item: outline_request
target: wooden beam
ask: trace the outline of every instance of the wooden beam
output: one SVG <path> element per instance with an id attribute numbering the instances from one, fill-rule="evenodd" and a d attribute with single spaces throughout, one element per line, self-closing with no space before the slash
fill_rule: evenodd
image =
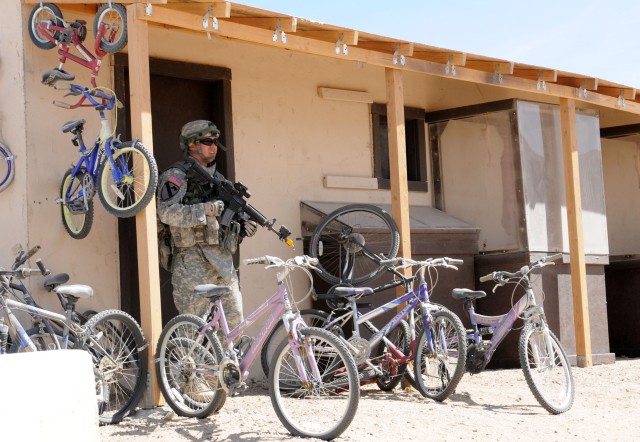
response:
<path id="1" fill-rule="evenodd" d="M 598 88 L 598 79 L 591 77 L 568 77 L 559 75 L 557 81 L 558 84 L 575 88 L 583 88 L 590 91 L 596 91 Z"/>
<path id="2" fill-rule="evenodd" d="M 350 46 L 354 46 L 358 44 L 358 31 L 326 30 L 296 30 L 296 35 L 300 37 L 319 40 L 327 42 L 331 42 L 335 44 L 342 37 L 341 43 Z"/>
<path id="3" fill-rule="evenodd" d="M 575 99 L 560 98 L 560 105 L 562 137 L 567 213 L 570 254 L 570 265 L 573 299 L 574 321 L 577 363 L 579 367 L 591 367 L 592 363 L 588 301 L 583 236 L 579 164 L 577 139 Z"/>
<path id="4" fill-rule="evenodd" d="M 223 20 L 230 22 L 272 30 L 275 30 L 279 23 L 280 27 L 280 30 L 286 32 L 296 32 L 297 24 L 297 18 L 293 17 L 234 17 L 230 18 L 226 18 Z"/>
<path id="5" fill-rule="evenodd" d="M 636 97 L 636 88 L 619 87 L 615 87 L 605 86 L 599 85 L 596 91 L 601 94 L 610 96 L 618 98 L 620 97 L 626 100 L 634 100 Z"/>
<path id="6" fill-rule="evenodd" d="M 460 52 L 451 52 L 435 51 L 423 50 L 418 48 L 414 48 L 413 57 L 424 60 L 445 64 L 449 62 L 450 63 L 456 66 L 465 66 L 466 64 L 467 54 Z"/>
<path id="7" fill-rule="evenodd" d="M 470 60 L 467 56 L 465 67 L 486 72 L 496 73 L 506 75 L 504 74 L 512 75 L 514 70 L 514 62 L 503 61 L 481 60 Z"/>
<path id="8" fill-rule="evenodd" d="M 515 66 L 513 71 L 513 75 L 519 77 L 523 78 L 527 78 L 535 81 L 542 80 L 546 82 L 557 82 L 558 74 L 557 70 L 542 69 L 528 68 L 519 68 Z"/>
<path id="9" fill-rule="evenodd" d="M 203 16 L 207 13 L 210 6 L 212 6 L 212 10 L 211 15 L 217 18 L 227 18 L 231 16 L 231 3 L 227 2 L 212 2 L 210 1 L 206 3 L 179 3 L 170 1 L 166 6 L 168 8 L 185 12 L 196 14 Z"/>
<path id="10" fill-rule="evenodd" d="M 155 198 L 147 207 L 136 215 L 136 226 L 141 324 L 148 344 L 148 368 L 150 376 L 150 390 L 147 399 L 150 406 L 156 406 L 161 404 L 162 399 L 158 385 L 154 363 L 156 347 L 162 328 L 157 233 Z M 131 130 L 133 137 L 137 137 L 152 153 L 153 151 L 149 57 L 148 22 L 140 19 L 140 9 L 134 5 L 127 7 L 128 25 L 128 50 L 129 66 L 136 68 L 129 71 Z"/>
<path id="11" fill-rule="evenodd" d="M 408 191 L 404 108 L 404 98 L 403 75 L 402 71 L 397 69 L 385 68 L 387 106 L 388 139 L 391 191 L 391 206 L 393 218 L 399 228 L 400 238 L 400 244 L 398 255 L 407 258 L 411 258 L 411 240 Z M 398 296 L 404 294 L 404 286 L 399 286 L 396 291 Z M 411 277 L 411 269 L 404 269 L 403 274 Z M 399 305 L 398 310 L 402 309 Z"/>
<path id="12" fill-rule="evenodd" d="M 272 42 L 273 31 L 221 21 L 217 35 L 223 38 L 228 38 L 240 41 L 285 49 L 302 53 L 365 63 L 376 66 L 393 68 L 397 67 L 386 53 L 363 49 L 357 46 L 349 48 L 348 56 L 336 54 L 335 42 L 328 42 L 302 37 L 300 30 L 288 36 L 287 43 Z M 617 98 L 594 93 L 577 97 L 575 88 L 552 83 L 544 90 L 537 87 L 536 81 L 509 75 L 504 77 L 499 86 L 503 88 L 552 97 L 563 97 L 608 108 L 619 110 Z M 171 10 L 165 7 L 154 6 L 151 16 L 144 16 L 144 5 L 139 4 L 135 6 L 141 10 L 141 18 L 159 25 L 165 25 L 205 33 L 206 30 L 202 27 L 202 16 Z M 451 78 L 440 63 L 408 57 L 402 70 L 446 78 Z M 493 71 L 487 72 L 465 67 L 457 67 L 455 79 L 472 83 L 496 86 Z M 640 103 L 630 101 L 626 103 L 625 112 L 640 115 Z"/>
<path id="13" fill-rule="evenodd" d="M 388 42 L 366 41 L 360 41 L 358 45 L 360 48 L 364 49 L 392 54 L 399 50 L 398 55 L 411 56 L 413 55 L 414 47 L 414 43 L 398 42 Z"/>

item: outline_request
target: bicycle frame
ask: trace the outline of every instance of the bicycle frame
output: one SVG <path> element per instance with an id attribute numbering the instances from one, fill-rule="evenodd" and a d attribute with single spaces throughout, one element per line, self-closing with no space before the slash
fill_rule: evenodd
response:
<path id="1" fill-rule="evenodd" d="M 67 59 L 69 59 L 87 68 L 92 72 L 91 79 L 91 84 L 96 87 L 95 77 L 97 76 L 101 66 L 102 59 L 107 53 L 100 49 L 100 43 L 105 34 L 106 30 L 104 23 L 101 23 L 95 41 L 95 57 L 82 43 L 75 28 L 68 26 L 57 26 L 48 21 L 42 21 L 38 25 L 43 36 L 59 47 L 58 52 L 60 56 L 60 62 L 59 69 L 63 69 L 62 68 Z M 68 34 L 70 31 L 70 41 L 67 43 L 63 43 L 52 36 L 57 32 Z M 70 45 L 76 48 L 84 58 L 79 57 L 73 54 L 69 53 Z"/>
<path id="2" fill-rule="evenodd" d="M 243 380 L 246 380 L 249 374 L 249 368 L 258 355 L 264 343 L 269 335 L 269 331 L 273 329 L 279 320 L 283 320 L 288 333 L 290 342 L 298 340 L 298 329 L 306 326 L 298 312 L 293 314 L 285 285 L 279 274 L 278 290 L 266 301 L 237 326 L 233 330 L 229 330 L 221 300 L 216 298 L 213 318 L 199 331 L 200 338 L 204 337 L 205 332 L 211 329 L 217 331 L 220 327 L 227 340 L 227 350 L 233 352 L 233 341 L 239 337 L 250 326 L 259 318 L 271 311 L 266 321 L 242 358 L 239 365 Z M 297 346 L 292 345 L 299 371 L 304 376 L 304 381 L 308 381 L 302 368 Z M 320 377 L 312 352 L 309 352 L 308 356 L 314 371 L 314 376 Z"/>
<path id="3" fill-rule="evenodd" d="M 525 293 L 512 307 L 508 312 L 502 315 L 493 316 L 489 316 L 476 313 L 472 302 L 470 302 L 466 308 L 474 331 L 467 334 L 467 339 L 478 345 L 483 344 L 482 335 L 478 330 L 478 326 L 490 327 L 492 336 L 489 347 L 486 351 L 486 363 L 488 363 L 497 348 L 511 330 L 516 320 L 524 314 L 525 321 L 529 321 L 533 318 L 544 314 L 542 306 L 536 304 L 535 296 L 530 284 L 528 277 L 525 277 Z"/>

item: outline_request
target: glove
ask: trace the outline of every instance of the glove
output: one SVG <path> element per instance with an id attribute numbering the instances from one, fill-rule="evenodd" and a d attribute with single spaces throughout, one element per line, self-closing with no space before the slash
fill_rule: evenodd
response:
<path id="1" fill-rule="evenodd" d="M 204 207 L 205 215 L 208 216 L 213 217 L 221 215 L 224 210 L 224 205 L 223 201 L 218 200 L 214 201 L 204 202 Z"/>
<path id="2" fill-rule="evenodd" d="M 244 232 L 244 236 L 246 237 L 250 237 L 254 235 L 256 233 L 257 229 L 257 224 L 255 221 L 249 220 L 245 220 L 243 224 Z"/>

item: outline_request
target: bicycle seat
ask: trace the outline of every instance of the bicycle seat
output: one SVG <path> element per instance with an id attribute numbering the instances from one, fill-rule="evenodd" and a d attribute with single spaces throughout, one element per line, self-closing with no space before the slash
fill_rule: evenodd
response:
<path id="1" fill-rule="evenodd" d="M 457 288 L 452 290 L 452 297 L 457 300 L 475 299 L 482 298 L 486 296 L 486 292 L 482 291 L 475 291 L 468 289 L 463 289 Z"/>
<path id="2" fill-rule="evenodd" d="M 208 298 L 213 301 L 215 299 L 219 298 L 224 295 L 233 293 L 231 286 L 220 286 L 212 284 L 203 284 L 195 287 L 195 295 L 204 298 Z"/>
<path id="3" fill-rule="evenodd" d="M 41 82 L 46 85 L 52 86 L 59 80 L 70 81 L 75 79 L 74 75 L 58 68 L 55 68 L 50 70 L 43 73 Z"/>
<path id="4" fill-rule="evenodd" d="M 48 292 L 52 290 L 56 287 L 69 281 L 69 275 L 65 273 L 55 275 L 45 278 L 43 284 L 44 288 L 46 288 Z"/>
<path id="5" fill-rule="evenodd" d="M 78 298 L 88 298 L 93 296 L 93 290 L 90 286 L 79 284 L 74 284 L 70 285 L 61 285 L 55 288 L 54 291 L 64 296 L 72 296 Z"/>
<path id="6" fill-rule="evenodd" d="M 338 287 L 334 289 L 333 293 L 319 294 L 316 295 L 317 299 L 331 299 L 348 298 L 348 297 L 365 295 L 373 293 L 373 289 L 368 287 Z"/>
<path id="7" fill-rule="evenodd" d="M 64 124 L 62 130 L 63 133 L 73 132 L 77 130 L 82 130 L 82 128 L 86 121 L 84 119 L 80 119 L 80 120 L 71 121 Z"/>

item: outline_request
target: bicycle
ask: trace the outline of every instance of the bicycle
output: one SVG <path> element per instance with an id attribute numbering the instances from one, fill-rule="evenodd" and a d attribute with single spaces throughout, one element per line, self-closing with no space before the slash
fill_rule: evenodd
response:
<path id="1" fill-rule="evenodd" d="M 506 314 L 497 316 L 487 316 L 476 313 L 474 307 L 474 300 L 487 296 L 485 292 L 466 289 L 453 289 L 452 294 L 454 299 L 463 301 L 465 310 L 468 314 L 473 328 L 466 333 L 469 344 L 465 370 L 474 375 L 484 370 L 498 346 L 512 328 L 517 319 L 521 319 L 525 322 L 520 335 L 518 348 L 520 362 L 527 384 L 540 405 L 551 414 L 560 414 L 570 410 L 574 399 L 575 387 L 569 361 L 559 340 L 549 328 L 542 305 L 538 305 L 529 276 L 533 270 L 555 264 L 554 261 L 563 257 L 560 253 L 544 257 L 523 267 L 517 272 L 496 271 L 480 278 L 480 282 L 492 281 L 496 283 L 493 290 L 508 283 L 515 284 L 514 293 L 518 286 L 524 287 L 525 293 Z M 492 335 L 489 340 L 484 340 L 484 335 Z"/>
<path id="2" fill-rule="evenodd" d="M 22 267 L 12 270 L 0 270 L 0 355 L 7 353 L 7 345 L 9 334 L 17 345 L 17 351 L 38 351 L 56 348 L 66 349 L 70 348 L 86 350 L 91 356 L 93 362 L 99 420 L 102 424 L 117 424 L 136 407 L 140 400 L 146 385 L 147 371 L 147 345 L 141 329 L 134 319 L 126 313 L 116 310 L 107 310 L 96 314 L 89 319 L 86 324 L 81 325 L 72 319 L 76 302 L 82 298 L 89 298 L 94 294 L 91 287 L 79 284 L 59 285 L 53 290 L 65 299 L 65 314 L 63 315 L 11 299 L 11 278 L 23 279 L 37 273 L 44 275 L 48 272 L 42 263 L 38 261 L 38 269 Z M 34 328 L 27 332 L 11 309 L 25 312 L 53 322 L 62 332 L 62 336 L 52 335 Z M 41 344 L 39 338 L 46 337 L 56 341 L 55 345 Z"/>
<path id="3" fill-rule="evenodd" d="M 15 173 L 15 160 L 16 156 L 12 154 L 11 150 L 7 146 L 0 142 L 0 192 L 5 190 L 9 186 L 13 180 Z"/>
<path id="4" fill-rule="evenodd" d="M 60 338 L 64 332 L 50 320 L 32 314 L 33 327 L 26 331 L 27 334 L 32 340 L 39 350 L 54 349 L 61 349 Z M 9 285 L 12 294 L 15 300 L 31 306 L 40 308 L 28 289 L 20 279 L 8 277 Z M 57 287 L 68 282 L 70 276 L 65 273 L 58 274 L 51 276 L 49 270 L 45 268 L 43 286 L 49 292 L 53 291 Z M 12 266 L 12 270 L 15 270 L 26 263 L 40 248 L 40 246 L 35 246 L 26 252 L 20 248 Z M 86 323 L 90 317 L 98 313 L 92 310 L 87 310 L 82 313 L 74 310 L 72 314 L 72 320 L 82 325 Z M 20 350 L 20 341 L 11 340 L 7 344 L 7 353 L 14 353 Z M 65 309 L 66 300 L 61 294 L 56 293 L 63 309 Z M 44 265 L 39 257 L 36 261 L 39 268 Z"/>
<path id="5" fill-rule="evenodd" d="M 109 0 L 107 4 L 102 5 L 97 11 L 94 19 L 95 55 L 83 45 L 87 33 L 86 22 L 79 20 L 69 23 L 64 20 L 61 11 L 55 4 L 41 2 L 32 9 L 28 21 L 28 30 L 31 40 L 38 48 L 47 50 L 59 46 L 58 53 L 60 57 L 60 63 L 58 67 L 44 74 L 42 80 L 43 84 L 52 85 L 57 79 L 74 80 L 74 75 L 63 70 L 66 60 L 70 59 L 91 71 L 91 85 L 96 88 L 95 78 L 98 74 L 103 57 L 108 53 L 116 53 L 125 47 L 127 42 L 127 27 L 126 10 L 122 4 L 114 4 Z M 81 54 L 82 58 L 69 52 L 71 45 Z"/>
<path id="6" fill-rule="evenodd" d="M 180 315 L 172 319 L 164 328 L 159 339 L 156 356 L 156 368 L 160 389 L 169 406 L 180 416 L 204 418 L 224 406 L 227 394 L 236 394 L 245 389 L 250 367 L 270 331 L 280 320 L 287 329 L 287 338 L 280 343 L 272 360 L 269 381 L 269 392 L 272 404 L 279 419 L 293 435 L 331 440 L 344 432 L 355 416 L 360 395 L 356 367 L 350 353 L 334 335 L 324 330 L 306 327 L 298 312 L 293 313 L 287 287 L 290 283 L 290 273 L 297 268 L 302 269 L 311 280 L 310 270 L 317 261 L 301 255 L 285 261 L 277 257 L 267 256 L 259 258 L 246 260 L 244 264 L 266 264 L 267 269 L 274 268 L 281 269 L 277 275 L 278 290 L 233 330 L 229 330 L 220 297 L 231 293 L 230 286 L 202 285 L 195 287 L 196 295 L 211 300 L 212 308 L 206 321 L 194 315 Z M 242 335 L 257 319 L 268 314 L 267 319 L 254 339 Z M 222 348 L 216 332 L 221 332 L 227 341 L 226 348 Z"/>
<path id="7" fill-rule="evenodd" d="M 86 88 L 73 84 L 56 85 L 56 89 L 68 89 L 70 95 L 82 97 L 74 104 L 54 100 L 55 105 L 69 109 L 92 106 L 100 115 L 101 129 L 93 146 L 89 150 L 85 145 L 82 136 L 86 120 L 82 119 L 68 122 L 62 128 L 62 133 L 71 133 L 73 146 L 79 147 L 80 158 L 78 162 L 64 174 L 60 192 L 61 196 L 55 201 L 61 205 L 62 220 L 66 230 L 73 239 L 81 239 L 87 236 L 92 226 L 94 213 L 93 198 L 97 192 L 100 200 L 107 212 L 118 217 L 130 217 L 144 209 L 154 196 L 158 178 L 158 169 L 154 158 L 144 145 L 137 140 L 121 142 L 119 136 L 114 138 L 109 121 L 105 116 L 105 110 L 112 110 L 119 102 L 114 95 L 106 93 L 100 88 Z"/>
<path id="8" fill-rule="evenodd" d="M 389 259 L 395 257 L 399 247 L 399 231 L 394 221 L 388 213 L 376 206 L 368 204 L 351 204 L 339 208 L 325 216 L 314 230 L 309 243 L 309 255 L 318 259 L 317 274 L 323 279 L 331 284 L 340 285 L 361 285 L 379 276 L 385 270 L 384 266 L 380 264 L 378 256 L 384 256 Z"/>
<path id="9" fill-rule="evenodd" d="M 361 383 L 376 382 L 379 388 L 385 391 L 392 391 L 404 377 L 424 396 L 441 402 L 453 393 L 463 375 L 467 344 L 465 330 L 460 320 L 455 314 L 444 307 L 430 302 L 428 288 L 425 277 L 425 270 L 440 267 L 456 269 L 455 265 L 463 261 L 444 257 L 419 261 L 404 258 L 380 259 L 380 263 L 396 276 L 405 287 L 406 294 L 364 314 L 359 311 L 359 300 L 375 292 L 367 287 L 336 287 L 333 293 L 315 295 L 320 299 L 325 299 L 337 304 L 321 328 L 336 333 L 353 354 L 354 359 L 360 370 Z M 370 320 L 390 310 L 395 310 L 406 302 L 407 305 L 379 330 Z M 418 266 L 416 277 L 405 277 L 398 269 Z M 347 339 L 341 331 L 349 320 L 353 321 L 353 336 Z M 373 336 L 367 340 L 361 336 L 360 327 L 363 323 Z M 379 291 L 399 285 L 397 281 L 374 289 Z M 414 279 L 419 279 L 419 289 L 412 290 Z M 406 373 L 407 367 L 413 364 L 411 373 Z M 407 316 L 410 322 L 403 321 Z M 419 320 L 415 320 L 414 311 Z"/>

